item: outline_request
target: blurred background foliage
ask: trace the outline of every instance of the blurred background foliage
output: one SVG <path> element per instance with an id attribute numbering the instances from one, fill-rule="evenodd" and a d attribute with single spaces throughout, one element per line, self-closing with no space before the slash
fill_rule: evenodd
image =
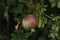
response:
<path id="1" fill-rule="evenodd" d="M 0 0 L 0 40 L 60 40 L 60 0 Z M 22 27 L 21 22 L 24 17 L 28 15 L 29 14 L 36 15 L 38 19 L 38 24 L 36 28 L 35 27 L 35 32 L 27 31 Z"/>

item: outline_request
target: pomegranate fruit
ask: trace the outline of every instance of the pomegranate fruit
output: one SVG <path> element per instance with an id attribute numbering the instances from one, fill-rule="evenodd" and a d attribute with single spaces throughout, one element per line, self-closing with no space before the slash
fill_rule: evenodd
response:
<path id="1" fill-rule="evenodd" d="M 22 24 L 23 28 L 25 29 L 29 29 L 34 28 L 37 24 L 37 18 L 33 15 L 30 15 L 26 16 L 24 19 L 23 17 Z"/>

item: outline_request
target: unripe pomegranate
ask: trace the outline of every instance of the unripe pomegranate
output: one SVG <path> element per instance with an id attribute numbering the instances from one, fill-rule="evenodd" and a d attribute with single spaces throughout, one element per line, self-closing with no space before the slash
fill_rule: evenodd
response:
<path id="1" fill-rule="evenodd" d="M 29 29 L 34 28 L 37 24 L 37 20 L 35 16 L 33 15 L 30 15 L 26 16 L 24 19 L 23 17 L 22 24 L 23 28 L 25 29 Z"/>

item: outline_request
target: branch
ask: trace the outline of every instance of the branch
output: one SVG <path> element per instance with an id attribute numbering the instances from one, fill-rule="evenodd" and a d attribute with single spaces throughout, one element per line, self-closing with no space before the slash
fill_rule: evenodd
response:
<path id="1" fill-rule="evenodd" d="M 54 18 L 46 14 L 42 14 L 51 19 Z"/>

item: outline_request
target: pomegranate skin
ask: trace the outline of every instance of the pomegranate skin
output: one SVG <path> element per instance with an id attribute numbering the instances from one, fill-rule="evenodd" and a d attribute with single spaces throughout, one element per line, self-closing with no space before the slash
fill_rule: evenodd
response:
<path id="1" fill-rule="evenodd" d="M 22 24 L 23 28 L 25 29 L 29 29 L 34 28 L 37 24 L 37 18 L 33 15 L 30 15 L 26 16 L 24 19 L 23 17 Z"/>

